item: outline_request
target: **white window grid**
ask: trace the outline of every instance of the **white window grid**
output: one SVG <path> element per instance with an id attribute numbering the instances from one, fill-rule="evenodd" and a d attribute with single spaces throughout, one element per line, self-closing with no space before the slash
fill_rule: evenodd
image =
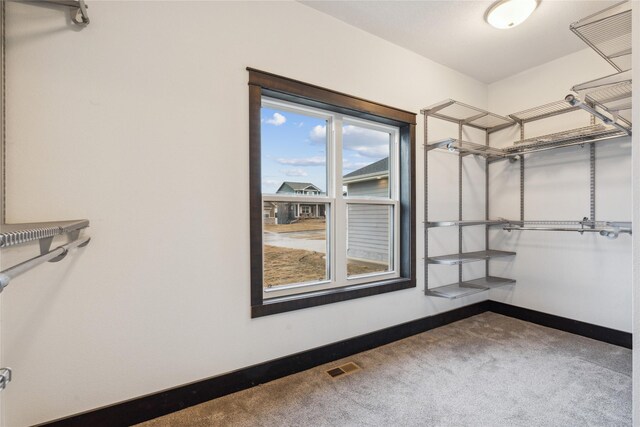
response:
<path id="1" fill-rule="evenodd" d="M 396 127 L 289 102 L 262 96 L 262 107 L 306 115 L 326 120 L 326 154 L 327 158 L 326 179 L 327 190 L 325 194 L 262 194 L 262 202 L 325 204 L 326 230 L 327 280 L 319 281 L 278 285 L 263 289 L 263 295 L 265 299 L 325 290 L 329 291 L 336 288 L 347 286 L 358 286 L 365 287 L 378 285 L 382 281 L 395 279 L 399 277 L 400 244 L 399 239 L 400 218 L 399 139 L 399 129 Z M 389 169 L 388 173 L 389 197 L 343 197 L 342 155 L 343 151 L 342 134 L 335 129 L 343 129 L 344 125 L 351 125 L 384 132 L 390 135 Z M 347 276 L 347 215 L 348 205 L 382 205 L 391 207 L 389 250 L 390 257 L 388 271 Z M 341 230 L 341 237 L 336 236 Z"/>

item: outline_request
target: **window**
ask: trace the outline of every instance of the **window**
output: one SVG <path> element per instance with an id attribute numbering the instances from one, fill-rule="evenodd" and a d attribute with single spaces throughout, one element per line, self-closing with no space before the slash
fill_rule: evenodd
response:
<path id="1" fill-rule="evenodd" d="M 413 168 L 415 145 L 415 114 L 392 108 L 296 81 L 250 69 L 250 89 L 251 291 L 252 313 L 254 317 L 403 289 L 415 286 L 415 197 Z M 260 213 L 264 206 L 273 206 L 273 218 L 262 217 Z"/>
<path id="2" fill-rule="evenodd" d="M 311 213 L 311 207 L 308 205 L 303 205 L 301 210 L 303 215 L 310 215 Z M 269 266 L 264 266 L 267 267 Z"/>

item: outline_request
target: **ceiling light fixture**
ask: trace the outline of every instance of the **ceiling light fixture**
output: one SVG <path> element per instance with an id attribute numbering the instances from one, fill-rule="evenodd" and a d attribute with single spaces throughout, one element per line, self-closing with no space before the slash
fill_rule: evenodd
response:
<path id="1" fill-rule="evenodd" d="M 494 27 L 500 29 L 507 29 L 512 28 L 522 23 L 531 15 L 538 5 L 538 0 L 500 0 L 492 5 L 487 11 L 485 15 L 485 18 L 488 23 Z"/>

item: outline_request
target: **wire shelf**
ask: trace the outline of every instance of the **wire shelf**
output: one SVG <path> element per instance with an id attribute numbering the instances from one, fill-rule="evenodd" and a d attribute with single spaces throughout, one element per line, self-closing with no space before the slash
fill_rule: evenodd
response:
<path id="1" fill-rule="evenodd" d="M 516 281 L 512 279 L 501 278 L 501 277 L 488 276 L 480 278 L 461 282 L 429 289 L 426 292 L 427 295 L 451 299 L 455 299 L 481 292 L 494 288 L 510 284 L 514 284 Z"/>
<path id="2" fill-rule="evenodd" d="M 498 250 L 486 250 L 482 251 L 479 251 L 446 255 L 426 258 L 429 264 L 437 264 L 456 265 L 471 262 L 482 261 L 487 260 L 492 258 L 512 256 L 516 254 L 515 252 L 502 251 Z"/>
<path id="3" fill-rule="evenodd" d="M 632 71 L 630 70 L 617 73 L 596 79 L 573 86 L 571 90 L 579 94 L 583 95 L 587 93 L 592 90 L 596 90 L 600 88 L 625 82 L 631 83 L 632 79 Z"/>
<path id="4" fill-rule="evenodd" d="M 584 98 L 586 102 L 607 112 L 615 119 L 623 121 L 629 127 L 631 127 L 632 81 L 632 71 L 628 70 L 573 86 L 572 90 Z"/>
<path id="5" fill-rule="evenodd" d="M 627 82 L 623 82 L 598 89 L 587 93 L 586 100 L 599 104 L 605 107 L 614 102 L 624 100 L 628 100 L 629 104 L 629 108 L 631 108 L 632 85 L 631 80 Z"/>
<path id="6" fill-rule="evenodd" d="M 89 226 L 89 220 L 74 220 L 70 221 L 47 222 L 35 223 L 7 224 L 1 224 L 0 241 L 0 248 L 4 248 L 28 242 L 52 237 L 63 234 L 74 232 Z"/>
<path id="7" fill-rule="evenodd" d="M 577 110 L 579 108 L 570 105 L 566 101 L 562 100 L 563 101 L 557 101 L 540 106 L 529 109 L 509 115 L 513 120 L 519 123 L 524 123 L 538 120 L 566 113 Z"/>
<path id="8" fill-rule="evenodd" d="M 507 117 L 501 116 L 473 106 L 457 101 L 450 99 L 446 100 L 425 108 L 420 112 L 423 114 L 459 124 L 467 125 L 484 130 L 490 133 L 511 126 L 515 124 L 513 120 Z"/>
<path id="9" fill-rule="evenodd" d="M 514 146 L 502 149 L 504 153 L 509 155 L 530 153 L 538 151 L 552 149 L 581 144 L 602 141 L 628 135 L 615 127 L 599 124 L 594 125 L 531 138 L 520 141 L 516 141 Z"/>
<path id="10" fill-rule="evenodd" d="M 585 97 L 586 102 L 594 105 L 604 110 L 610 114 L 616 119 L 621 120 L 629 127 L 631 126 L 632 91 L 632 81 L 624 81 L 619 83 L 601 87 L 587 93 Z"/>
<path id="11" fill-rule="evenodd" d="M 471 295 L 489 290 L 489 288 L 484 286 L 470 285 L 463 282 L 460 284 L 456 283 L 429 289 L 425 292 L 426 295 L 450 299 L 455 299 Z"/>
<path id="12" fill-rule="evenodd" d="M 632 35 L 632 22 L 631 1 L 625 1 L 582 19 L 570 25 L 570 29 L 589 46 L 620 72 L 631 69 Z"/>
<path id="13" fill-rule="evenodd" d="M 465 280 L 464 284 L 469 285 L 474 285 L 483 286 L 489 288 L 494 288 L 504 286 L 509 284 L 513 284 L 517 281 L 514 279 L 504 278 L 493 276 L 488 276 L 477 279 L 466 281 Z"/>
<path id="14" fill-rule="evenodd" d="M 428 151 L 435 149 L 445 149 L 463 155 L 478 155 L 486 158 L 491 161 L 527 154 L 577 145 L 600 142 L 616 138 L 627 136 L 628 134 L 622 130 L 613 126 L 598 124 L 517 141 L 512 146 L 504 148 L 497 148 L 451 138 L 442 140 L 427 144 L 424 148 Z"/>
<path id="15" fill-rule="evenodd" d="M 488 158 L 502 158 L 506 156 L 503 150 L 485 145 L 470 142 L 452 138 L 448 138 L 431 143 L 429 143 L 425 146 L 427 151 L 435 149 L 446 149 L 451 152 L 456 152 L 462 155 L 479 155 Z"/>

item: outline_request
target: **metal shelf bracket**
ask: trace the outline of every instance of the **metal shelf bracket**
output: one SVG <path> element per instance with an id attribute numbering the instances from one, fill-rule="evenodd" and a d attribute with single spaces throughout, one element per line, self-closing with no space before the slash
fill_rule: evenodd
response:
<path id="1" fill-rule="evenodd" d="M 9 382 L 11 382 L 12 378 L 12 372 L 11 368 L 1 368 L 0 371 L 0 391 L 5 389 Z"/>
<path id="2" fill-rule="evenodd" d="M 39 0 L 41 1 L 30 2 L 30 4 L 38 5 L 39 4 L 51 4 L 69 7 L 70 9 L 70 17 L 73 22 L 78 25 L 82 26 L 86 26 L 90 23 L 90 19 L 87 11 L 88 7 L 84 0 Z"/>

